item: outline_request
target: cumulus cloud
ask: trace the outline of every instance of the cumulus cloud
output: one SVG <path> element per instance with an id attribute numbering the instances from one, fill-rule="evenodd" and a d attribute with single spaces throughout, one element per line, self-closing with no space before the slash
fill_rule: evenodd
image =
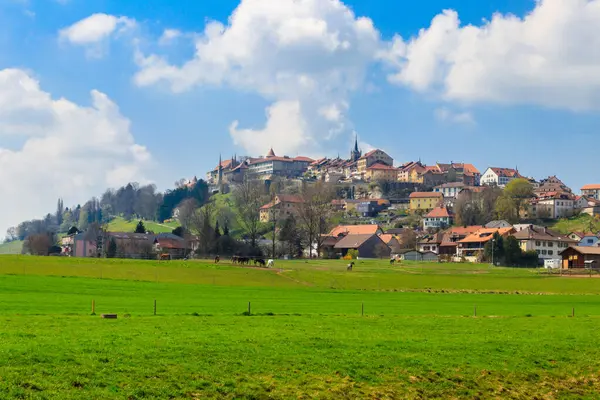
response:
<path id="1" fill-rule="evenodd" d="M 291 152 L 317 147 L 316 138 L 330 138 L 350 129 L 347 116 L 349 94 L 363 87 L 367 66 L 373 62 L 380 43 L 379 34 L 370 19 L 358 17 L 339 0 L 280 0 L 276 1 L 254 0 L 243 0 L 230 17 L 227 27 L 219 22 L 209 22 L 202 34 L 198 35 L 194 57 L 181 65 L 172 65 L 163 55 L 138 53 L 136 59 L 140 69 L 134 78 L 138 86 L 163 84 L 176 93 L 205 85 L 226 85 L 237 89 L 255 92 L 274 103 L 266 110 L 267 119 L 263 129 L 239 129 L 237 121 L 231 126 L 230 133 L 235 141 L 251 152 L 261 147 L 263 154 L 269 146 L 281 142 L 282 148 L 274 150 Z"/>
<path id="2" fill-rule="evenodd" d="M 130 30 L 136 26 L 135 20 L 123 16 L 119 17 L 102 13 L 97 13 L 75 23 L 74 24 L 59 31 L 59 36 L 60 40 L 68 42 L 72 44 L 86 47 L 89 56 L 99 57 L 104 54 L 103 44 L 113 35 L 119 35 Z"/>
<path id="3" fill-rule="evenodd" d="M 599 109 L 600 102 L 600 0 L 538 0 L 533 10 L 522 18 L 511 15 L 495 14 L 492 19 L 478 26 L 461 26 L 457 12 L 447 10 L 435 17 L 428 28 L 421 30 L 417 36 L 409 40 L 397 37 L 380 57 L 397 69 L 390 77 L 391 82 L 408 86 L 420 91 L 431 90 L 441 93 L 446 99 L 471 102 L 480 101 L 515 104 L 519 103 L 574 110 Z"/>
<path id="4" fill-rule="evenodd" d="M 152 163 L 151 156 L 145 147 L 135 143 L 130 131 L 130 122 L 120 114 L 118 107 L 104 94 L 95 90 L 91 92 L 91 106 L 84 107 L 63 98 L 53 99 L 50 94 L 41 89 L 38 82 L 26 72 L 18 69 L 0 69 L 0 143 L 10 143 L 1 138 L 18 137 L 23 139 L 23 145 L 16 148 L 4 148 L 0 144 L 0 183 L 3 193 L 3 205 L 0 209 L 0 237 L 7 228 L 24 220 L 42 216 L 51 211 L 48 207 L 60 197 L 64 198 L 66 204 L 82 203 L 93 196 L 101 194 L 107 187 L 115 187 L 131 181 L 146 182 L 145 173 Z"/>
<path id="5" fill-rule="evenodd" d="M 165 29 L 162 35 L 159 40 L 159 44 L 162 45 L 167 45 L 171 43 L 182 35 L 182 32 L 176 29 Z"/>
<path id="6" fill-rule="evenodd" d="M 442 107 L 435 110 L 435 115 L 436 119 L 443 122 L 447 122 L 459 124 L 473 125 L 475 124 L 475 120 L 473 116 L 470 112 L 454 112 L 446 107 Z"/>

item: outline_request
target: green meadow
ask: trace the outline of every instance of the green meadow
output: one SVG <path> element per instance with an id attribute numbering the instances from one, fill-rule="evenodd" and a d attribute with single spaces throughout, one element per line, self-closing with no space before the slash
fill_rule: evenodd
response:
<path id="1" fill-rule="evenodd" d="M 536 270 L 498 268 L 487 265 L 438 264 L 406 264 L 390 266 L 387 261 L 359 261 L 352 272 L 347 272 L 343 261 L 277 261 L 274 269 L 266 270 L 200 261 L 166 262 L 1 256 L 0 261 L 0 398 L 55 399 L 190 399 L 219 398 L 238 399 L 437 398 L 594 399 L 600 396 L 600 356 L 596 340 L 600 324 L 600 279 L 549 275 Z M 118 313 L 117 320 L 100 319 L 101 313 Z"/>

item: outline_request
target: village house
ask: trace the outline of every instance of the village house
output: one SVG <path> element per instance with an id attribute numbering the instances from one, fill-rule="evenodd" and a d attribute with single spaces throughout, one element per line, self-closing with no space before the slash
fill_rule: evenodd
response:
<path id="1" fill-rule="evenodd" d="M 531 215 L 537 218 L 549 218 L 554 219 L 570 217 L 574 214 L 574 204 L 575 200 L 572 194 L 565 192 L 539 192 L 538 197 L 530 201 L 531 211 Z"/>
<path id="2" fill-rule="evenodd" d="M 442 242 L 443 238 L 443 233 L 436 233 L 434 234 L 427 234 L 422 237 L 418 240 L 417 247 L 418 251 L 423 252 L 432 252 L 439 255 L 439 248 Z"/>
<path id="3" fill-rule="evenodd" d="M 268 223 L 274 220 L 282 220 L 292 216 L 296 217 L 298 214 L 300 205 L 304 202 L 301 196 L 283 194 L 279 194 L 274 196 L 273 200 L 260 208 L 260 221 L 263 223 Z"/>
<path id="4" fill-rule="evenodd" d="M 379 149 L 375 149 L 367 153 L 358 159 L 357 164 L 357 169 L 359 174 L 366 177 L 367 169 L 376 163 L 378 163 L 389 166 L 393 166 L 393 159 L 386 153 Z"/>
<path id="5" fill-rule="evenodd" d="M 457 256 L 471 262 L 478 262 L 483 258 L 484 250 L 486 243 L 492 240 L 496 233 L 503 237 L 516 233 L 513 227 L 509 228 L 483 228 L 469 235 L 458 242 L 457 252 Z"/>
<path id="6" fill-rule="evenodd" d="M 600 268 L 600 247 L 588 247 L 572 246 L 563 250 L 561 254 L 563 266 L 564 269 L 579 268 L 591 268 L 596 269 Z"/>
<path id="7" fill-rule="evenodd" d="M 576 246 L 583 247 L 594 247 L 599 245 L 600 239 L 598 235 L 591 232 L 572 232 L 567 235 L 570 239 L 576 242 Z"/>
<path id="8" fill-rule="evenodd" d="M 375 224 L 366 224 L 364 225 L 340 225 L 334 228 L 329 232 L 328 236 L 337 237 L 351 235 L 362 235 L 367 234 L 372 235 L 379 234 L 383 233 L 383 232 L 380 226 Z"/>
<path id="9" fill-rule="evenodd" d="M 600 200 L 600 184 L 590 184 L 583 186 L 581 189 L 582 195 L 593 198 L 593 199 Z"/>
<path id="10" fill-rule="evenodd" d="M 399 167 L 397 180 L 400 182 L 411 183 L 422 183 L 421 175 L 425 170 L 425 166 L 419 161 L 417 162 L 410 162 L 406 163 Z"/>
<path id="11" fill-rule="evenodd" d="M 441 185 L 434 187 L 434 191 L 437 192 L 442 193 L 445 199 L 452 198 L 457 198 L 460 192 L 468 186 L 461 182 L 451 182 L 449 183 L 445 183 Z"/>
<path id="12" fill-rule="evenodd" d="M 560 253 L 570 246 L 577 244 L 577 241 L 570 238 L 569 235 L 565 235 L 549 230 L 546 228 L 537 228 L 532 225 L 517 232 L 512 235 L 519 241 L 521 249 L 524 251 L 536 251 L 540 260 L 560 260 L 561 258 Z"/>
<path id="13" fill-rule="evenodd" d="M 538 185 L 534 189 L 534 193 L 538 196 L 545 193 L 553 193 L 568 194 L 572 194 L 572 190 L 567 186 L 558 178 L 555 176 L 551 176 L 547 178 L 540 181 Z"/>
<path id="14" fill-rule="evenodd" d="M 370 166 L 366 168 L 365 179 L 368 181 L 389 181 L 387 182 L 397 181 L 398 169 L 392 166 L 386 165 L 381 162 L 377 162 Z"/>
<path id="15" fill-rule="evenodd" d="M 423 217 L 423 226 L 425 230 L 430 229 L 434 229 L 445 228 L 451 226 L 453 221 L 453 216 L 451 212 L 445 206 L 441 206 L 435 208 Z"/>
<path id="16" fill-rule="evenodd" d="M 188 256 L 188 255 L 191 250 L 190 245 L 186 241 L 186 240 L 176 235 L 167 233 L 161 233 L 156 236 L 153 242 L 154 250 L 158 256 L 163 256 L 167 254 L 169 255 L 169 259 L 174 260 L 182 259 Z"/>
<path id="17" fill-rule="evenodd" d="M 271 179 L 274 177 L 293 178 L 301 177 L 308 169 L 308 167 L 314 160 L 307 157 L 303 157 L 299 156 L 294 158 L 286 156 L 280 157 L 276 156 L 272 148 L 271 148 L 266 157 L 248 160 L 248 164 L 247 175 L 253 178 L 266 180 Z"/>
<path id="18" fill-rule="evenodd" d="M 505 168 L 501 168 L 489 167 L 481 177 L 480 182 L 481 185 L 504 187 L 512 180 L 518 178 L 524 178 L 516 169 Z"/>
<path id="19" fill-rule="evenodd" d="M 443 195 L 438 192 L 412 192 L 409 197 L 410 203 L 409 208 L 411 212 L 428 212 L 432 210 L 436 207 L 443 203 Z"/>
<path id="20" fill-rule="evenodd" d="M 453 227 L 443 232 L 441 242 L 439 245 L 439 254 L 442 256 L 455 257 L 457 253 L 458 242 L 466 237 L 471 234 L 483 228 L 482 226 L 466 226 L 462 227 Z"/>
<path id="21" fill-rule="evenodd" d="M 380 234 L 379 236 L 382 241 L 390 248 L 392 256 L 399 254 L 402 250 L 402 247 L 400 243 L 393 234 Z"/>
<path id="22" fill-rule="evenodd" d="M 477 168 L 471 164 L 465 163 L 455 163 L 451 162 L 450 164 L 437 163 L 436 165 L 440 172 L 444 173 L 445 181 L 448 182 L 459 182 L 467 186 L 478 186 L 480 182 L 481 174 Z"/>
<path id="23" fill-rule="evenodd" d="M 350 234 L 340 239 L 335 245 L 334 248 L 338 253 L 340 257 L 346 256 L 349 250 L 358 250 L 358 258 L 389 258 L 392 250 L 386 244 L 377 234 Z"/>

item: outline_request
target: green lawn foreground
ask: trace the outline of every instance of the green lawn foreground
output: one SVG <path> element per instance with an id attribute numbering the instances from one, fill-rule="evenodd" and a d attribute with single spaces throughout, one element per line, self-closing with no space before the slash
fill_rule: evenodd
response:
<path id="1" fill-rule="evenodd" d="M 391 267 L 384 261 L 359 262 L 352 274 L 345 271 L 344 261 L 277 262 L 278 269 L 269 271 L 201 262 L 160 262 L 0 256 L 0 398 L 63 399 L 176 399 L 225 398 L 231 399 L 344 398 L 485 398 L 594 399 L 600 397 L 600 350 L 596 339 L 600 326 L 600 297 L 597 293 L 598 279 L 549 277 L 533 271 L 492 268 L 486 265 L 414 264 Z M 99 313 L 119 313 L 118 320 L 100 319 Z M 95 299 L 96 315 L 91 315 L 91 301 Z M 517 291 L 546 294 L 503 294 Z M 251 302 L 251 316 L 245 315 Z"/>

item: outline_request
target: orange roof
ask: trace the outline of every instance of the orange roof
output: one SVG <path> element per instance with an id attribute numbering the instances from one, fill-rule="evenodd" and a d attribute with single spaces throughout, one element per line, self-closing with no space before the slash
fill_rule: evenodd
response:
<path id="1" fill-rule="evenodd" d="M 293 159 L 295 161 L 303 161 L 312 163 L 314 160 L 308 157 L 300 156 L 298 156 Z"/>
<path id="2" fill-rule="evenodd" d="M 414 192 L 410 194 L 409 198 L 443 198 L 443 194 L 439 192 Z"/>
<path id="3" fill-rule="evenodd" d="M 299 203 L 303 203 L 304 201 L 302 197 L 301 196 L 285 194 L 278 194 L 277 196 L 276 194 L 276 199 L 280 202 Z"/>
<path id="4" fill-rule="evenodd" d="M 227 159 L 229 160 L 222 161 L 221 164 L 216 166 L 213 171 L 215 171 L 219 169 L 219 167 L 222 167 L 224 169 L 231 167 L 232 161 L 231 159 Z"/>
<path id="5" fill-rule="evenodd" d="M 451 216 L 446 207 L 436 207 L 430 212 L 424 217 L 428 218 L 448 218 Z"/>
<path id="6" fill-rule="evenodd" d="M 394 238 L 394 235 L 390 234 L 382 234 L 378 236 L 380 237 L 380 239 L 387 244 Z"/>
<path id="7" fill-rule="evenodd" d="M 600 190 L 600 184 L 589 184 L 582 187 L 581 190 Z"/>
<path id="8" fill-rule="evenodd" d="M 373 150 L 372 150 L 367 153 L 361 157 L 363 159 L 371 156 L 377 152 L 378 150 L 379 149 L 375 149 Z"/>
<path id="9" fill-rule="evenodd" d="M 469 226 L 465 227 L 454 227 L 446 231 L 446 233 L 460 235 L 465 235 L 465 236 L 473 233 L 483 228 L 483 226 Z"/>
<path id="10" fill-rule="evenodd" d="M 480 174 L 480 172 L 474 165 L 465 163 L 464 165 L 463 163 L 463 168 L 464 172 L 468 172 L 474 174 Z"/>
<path id="11" fill-rule="evenodd" d="M 500 177 L 505 177 L 520 178 L 522 177 L 517 170 L 508 168 L 502 168 L 490 167 L 490 168 L 494 173 Z"/>
<path id="12" fill-rule="evenodd" d="M 380 227 L 374 224 L 369 225 L 341 225 L 334 228 L 332 230 L 328 235 L 336 237 L 342 234 L 352 235 L 365 234 L 376 234 Z"/>
<path id="13" fill-rule="evenodd" d="M 462 243 L 483 243 L 487 242 L 492 239 L 496 231 L 500 236 L 504 236 L 510 233 L 514 228 L 483 228 L 469 235 L 464 239 L 459 241 Z"/>

